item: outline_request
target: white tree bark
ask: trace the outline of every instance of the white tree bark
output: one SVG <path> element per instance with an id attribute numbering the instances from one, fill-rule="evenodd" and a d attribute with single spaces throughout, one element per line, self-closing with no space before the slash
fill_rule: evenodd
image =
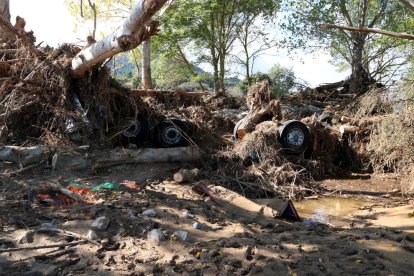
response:
<path id="1" fill-rule="evenodd" d="M 129 16 L 124 22 L 122 27 L 99 41 L 82 50 L 72 61 L 72 67 L 74 76 L 81 76 L 95 64 L 102 62 L 116 54 L 135 48 L 141 43 L 149 38 L 151 34 L 155 33 L 157 26 L 157 22 L 151 22 L 148 27 L 146 24 L 151 18 L 168 0 L 139 0 Z"/>
<path id="2" fill-rule="evenodd" d="M 143 41 L 142 46 L 142 80 L 143 88 L 146 89 L 153 89 L 152 79 L 151 72 L 151 43 L 150 38 L 145 41 Z"/>

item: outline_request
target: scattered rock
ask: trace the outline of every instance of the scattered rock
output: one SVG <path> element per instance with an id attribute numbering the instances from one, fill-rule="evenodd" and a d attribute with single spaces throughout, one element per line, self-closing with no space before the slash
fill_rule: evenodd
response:
<path id="1" fill-rule="evenodd" d="M 195 217 L 191 214 L 190 214 L 188 210 L 184 210 L 186 211 L 183 211 L 180 215 L 181 218 L 188 219 L 192 219 Z"/>
<path id="2" fill-rule="evenodd" d="M 96 218 L 92 224 L 91 223 L 91 227 L 98 230 L 103 231 L 107 229 L 110 221 L 108 217 L 104 216 L 102 216 L 97 218 Z"/>
<path id="3" fill-rule="evenodd" d="M 352 256 L 358 254 L 359 250 L 357 248 L 353 247 L 345 247 L 341 252 L 342 255 L 348 256 Z"/>
<path id="4" fill-rule="evenodd" d="M 181 241 L 186 242 L 189 240 L 189 236 L 187 231 L 179 230 L 177 231 L 175 231 L 174 234 L 178 237 L 179 237 Z"/>
<path id="5" fill-rule="evenodd" d="M 129 218 L 127 219 L 133 220 L 137 219 L 137 218 L 133 212 L 129 212 L 127 216 Z"/>
<path id="6" fill-rule="evenodd" d="M 99 240 L 99 238 L 95 231 L 91 230 L 89 230 L 87 234 L 87 238 L 91 240 Z"/>
<path id="7" fill-rule="evenodd" d="M 165 241 L 166 239 L 165 235 L 161 231 L 160 229 L 153 229 L 147 233 L 147 238 L 148 240 L 158 242 Z"/>
<path id="8" fill-rule="evenodd" d="M 196 222 L 193 223 L 193 228 L 199 230 L 206 230 L 206 226 L 204 224 Z"/>
<path id="9" fill-rule="evenodd" d="M 18 243 L 21 244 L 29 243 L 33 243 L 34 239 L 34 236 L 35 232 L 31 230 L 26 231 L 18 240 Z"/>
<path id="10" fill-rule="evenodd" d="M 149 210 L 145 210 L 142 214 L 149 217 L 155 217 L 157 214 L 155 210 L 156 209 L 147 209 Z"/>

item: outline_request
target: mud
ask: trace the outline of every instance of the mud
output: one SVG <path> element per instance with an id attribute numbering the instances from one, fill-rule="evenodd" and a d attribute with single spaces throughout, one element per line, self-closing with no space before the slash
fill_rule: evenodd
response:
<path id="1" fill-rule="evenodd" d="M 376 275 L 380 274 L 409 275 L 414 268 L 412 261 L 414 249 L 414 219 L 407 214 L 413 213 L 412 200 L 399 196 L 384 197 L 339 195 L 295 202 L 297 210 L 303 218 L 302 222 L 283 221 L 272 216 L 272 198 L 258 203 L 206 180 L 199 182 L 211 191 L 211 196 L 203 196 L 194 192 L 193 184 L 180 185 L 168 180 L 177 169 L 177 164 L 164 164 L 158 167 L 144 166 L 124 166 L 97 174 L 63 175 L 50 172 L 40 178 L 27 175 L 11 182 L 3 180 L 1 185 L 10 198 L 24 199 L 23 190 L 36 187 L 46 182 L 64 182 L 69 179 L 89 185 L 95 185 L 104 181 L 120 182 L 125 179 L 135 180 L 138 186 L 135 190 L 123 191 L 103 191 L 99 193 L 100 202 L 96 204 L 63 209 L 38 206 L 27 209 L 17 207 L 0 210 L 3 226 L 0 237 L 0 249 L 13 247 L 30 246 L 70 242 L 73 238 L 36 232 L 33 243 L 21 245 L 16 242 L 28 229 L 36 231 L 42 223 L 52 223 L 58 228 L 86 236 L 94 218 L 104 215 L 111 219 L 107 230 L 97 232 L 101 248 L 89 243 L 66 249 L 60 248 L 0 253 L 1 274 L 18 275 L 37 272 L 46 275 L 65 275 L 69 274 L 92 275 L 295 275 Z M 156 243 L 147 240 L 147 232 L 153 229 L 159 229 L 166 235 L 167 241 Z M 173 234 L 178 230 L 187 231 L 189 239 L 185 243 Z M 145 217 L 142 212 L 148 209 L 156 209 L 156 217 Z M 342 184 L 343 191 L 350 182 L 346 180 L 331 180 L 336 182 L 337 188 Z M 193 229 L 194 221 L 204 225 L 204 230 Z M 365 185 L 372 185 L 371 181 L 358 180 Z"/>

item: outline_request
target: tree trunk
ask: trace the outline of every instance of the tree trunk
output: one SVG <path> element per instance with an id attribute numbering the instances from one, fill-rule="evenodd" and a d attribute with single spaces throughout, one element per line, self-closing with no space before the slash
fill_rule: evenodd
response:
<path id="1" fill-rule="evenodd" d="M 72 61 L 73 76 L 81 76 L 96 64 L 102 62 L 118 53 L 133 49 L 152 35 L 156 33 L 158 23 L 154 21 L 148 26 L 145 25 L 151 18 L 168 0 L 139 0 L 129 16 L 124 22 L 121 28 L 97 42 L 82 50 Z"/>
<path id="2" fill-rule="evenodd" d="M 151 43 L 150 38 L 142 43 L 142 80 L 143 88 L 146 89 L 153 89 L 152 77 L 151 74 Z"/>
<path id="3" fill-rule="evenodd" d="M 365 44 L 365 34 L 359 33 L 355 35 L 355 39 L 353 47 L 352 60 L 352 70 L 350 84 L 350 93 L 363 93 L 365 88 L 365 82 L 369 79 L 368 72 L 366 68 L 364 68 L 363 61 L 363 55 Z"/>
<path id="4" fill-rule="evenodd" d="M 10 0 L 0 0 L 0 12 L 4 19 L 5 18 L 9 23 L 10 21 L 10 11 L 9 6 L 10 8 L 9 1 Z"/>
<path id="5" fill-rule="evenodd" d="M 225 92 L 225 54 L 223 50 L 222 53 L 220 55 L 220 66 L 219 70 L 220 74 L 219 77 L 219 85 L 220 85 L 219 89 L 221 92 Z"/>

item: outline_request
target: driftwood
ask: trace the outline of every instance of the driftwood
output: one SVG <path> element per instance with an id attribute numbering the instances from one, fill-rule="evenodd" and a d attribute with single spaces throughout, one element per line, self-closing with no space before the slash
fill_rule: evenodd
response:
<path id="1" fill-rule="evenodd" d="M 178 183 L 189 182 L 193 181 L 194 179 L 200 175 L 200 170 L 198 169 L 186 170 L 188 169 L 181 169 L 179 172 L 175 173 L 173 177 L 174 181 Z"/>
<path id="2" fill-rule="evenodd" d="M 46 249 L 51 248 L 64 247 L 69 246 L 73 246 L 85 243 L 87 241 L 83 240 L 82 241 L 78 241 L 67 243 L 56 244 L 40 246 L 23 247 L 15 248 L 0 249 L 0 253 L 11 252 L 21 251 L 30 250 Z"/>
<path id="3" fill-rule="evenodd" d="M 271 100 L 270 87 L 268 82 L 263 82 L 250 87 L 247 95 L 247 99 L 246 99 L 249 110 L 248 114 L 236 125 L 235 134 L 235 138 L 242 138 L 248 133 L 253 131 L 257 125 L 265 121 L 273 119 L 282 120 L 280 100 Z"/>
<path id="4" fill-rule="evenodd" d="M 151 18 L 168 0 L 139 0 L 130 14 L 125 20 L 122 27 L 99 41 L 82 50 L 72 61 L 73 76 L 81 76 L 96 64 L 100 63 L 113 56 L 119 53 L 133 49 L 157 32 L 158 22 L 153 21 L 147 27 L 146 24 Z"/>
<path id="5" fill-rule="evenodd" d="M 42 232 L 50 232 L 54 234 L 56 234 L 56 233 L 64 236 L 68 236 L 83 240 L 100 247 L 101 245 L 101 244 L 86 237 L 76 233 L 69 231 L 68 231 L 55 228 L 48 229 L 41 229 Z"/>
<path id="6" fill-rule="evenodd" d="M 136 96 L 144 96 L 153 97 L 164 94 L 171 93 L 178 96 L 191 97 L 201 97 L 207 95 L 208 95 L 208 93 L 202 92 L 193 92 L 177 91 L 163 90 L 143 89 L 139 89 L 135 90 L 131 90 L 129 91 L 131 95 Z"/>
<path id="7" fill-rule="evenodd" d="M 28 147 L 8 146 L 0 147 L 0 161 L 4 161 L 13 162 L 24 165 L 38 164 L 43 161 L 47 159 L 49 153 L 49 149 L 45 147 Z"/>
<path id="8" fill-rule="evenodd" d="M 171 162 L 184 162 L 195 161 L 201 157 L 201 153 L 198 147 L 178 147 L 176 148 L 150 148 L 135 150 L 120 149 L 107 152 L 108 153 L 99 153 L 93 156 L 94 163 L 93 167 L 96 169 L 111 166 L 124 164 L 139 163 L 148 163 Z"/>
<path id="9" fill-rule="evenodd" d="M 339 131 L 341 135 L 356 133 L 359 129 L 358 127 L 354 126 L 341 125 L 339 128 Z"/>
<path id="10" fill-rule="evenodd" d="M 356 27 L 347 26 L 343 25 L 329 24 L 321 24 L 320 27 L 324 29 L 332 28 L 333 29 L 338 29 L 356 32 L 371 33 L 375 33 L 384 35 L 396 38 L 410 40 L 414 40 L 414 35 L 405 33 L 399 33 L 380 29 L 376 28 Z"/>

